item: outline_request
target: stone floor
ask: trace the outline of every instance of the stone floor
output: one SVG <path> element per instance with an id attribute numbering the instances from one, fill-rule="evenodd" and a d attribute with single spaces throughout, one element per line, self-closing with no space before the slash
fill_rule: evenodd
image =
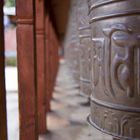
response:
<path id="1" fill-rule="evenodd" d="M 77 84 L 74 80 L 72 76 L 71 72 L 67 67 L 64 61 L 62 63 L 61 61 L 61 66 L 59 71 L 55 89 L 54 93 L 54 97 L 51 103 L 52 107 L 52 112 L 49 113 L 47 119 L 48 123 L 48 127 L 49 133 L 46 135 L 42 136 L 41 135 L 39 140 L 112 140 L 112 138 L 108 136 L 101 133 L 95 129 L 88 125 L 86 119 L 90 111 L 90 110 L 89 106 L 82 106 L 83 103 L 87 102 L 87 99 L 79 94 L 79 88 Z"/>
<path id="2" fill-rule="evenodd" d="M 77 84 L 74 80 L 72 76 L 71 72 L 67 67 L 64 61 L 61 61 L 60 69 L 59 71 L 55 89 L 53 96 L 53 99 L 51 103 L 52 107 L 52 110 L 48 115 L 47 119 L 48 133 L 40 136 L 38 140 L 112 140 L 112 138 L 108 136 L 101 133 L 95 129 L 88 125 L 86 119 L 90 111 L 88 106 L 83 106 L 80 104 L 87 102 L 86 98 L 79 95 L 79 88 Z M 16 73 L 17 73 L 16 69 L 8 68 L 6 70 L 7 95 L 8 121 L 8 132 L 9 140 L 19 140 L 18 130 L 18 102 L 17 89 L 16 91 L 17 86 L 17 82 L 13 82 L 16 84 L 11 87 L 12 86 L 10 86 L 12 82 L 9 81 L 16 81 L 16 78 L 17 80 Z M 12 69 L 11 73 L 10 69 Z"/>

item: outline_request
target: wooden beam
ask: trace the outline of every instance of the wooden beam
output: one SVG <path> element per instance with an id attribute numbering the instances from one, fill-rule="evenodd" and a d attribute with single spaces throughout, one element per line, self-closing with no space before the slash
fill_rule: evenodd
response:
<path id="1" fill-rule="evenodd" d="M 17 47 L 18 67 L 18 73 L 19 93 L 19 100 L 20 130 L 20 140 L 37 140 L 38 138 L 38 129 L 37 124 L 38 126 L 37 119 L 37 92 L 36 65 L 36 47 L 35 42 L 36 44 L 35 33 L 35 1 L 33 0 L 28 0 L 24 1 L 22 0 L 18 0 L 16 1 L 17 21 Z"/>
<path id="2" fill-rule="evenodd" d="M 3 0 L 0 3 L 0 36 L 1 34 L 0 41 L 0 75 L 1 73 L 0 78 L 0 140 L 7 140 L 7 128 L 6 121 L 7 123 L 6 118 L 6 98 L 5 83 L 5 72 L 4 57 L 4 35 L 3 20 Z"/>
<path id="3" fill-rule="evenodd" d="M 46 131 L 46 108 L 45 85 L 45 23 L 44 0 L 40 1 L 41 0 L 36 0 L 36 44 L 37 50 L 36 48 L 37 60 L 37 85 L 38 103 L 38 128 L 39 134 L 45 133 Z"/>

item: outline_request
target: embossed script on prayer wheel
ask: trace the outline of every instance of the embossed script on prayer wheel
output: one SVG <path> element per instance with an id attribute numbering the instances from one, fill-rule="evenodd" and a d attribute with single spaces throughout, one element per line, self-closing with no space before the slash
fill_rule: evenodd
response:
<path id="1" fill-rule="evenodd" d="M 88 120 L 93 126 L 100 130 L 104 132 L 112 135 L 119 138 L 130 140 L 136 140 L 140 139 L 140 0 L 88 0 L 89 8 L 90 24 L 92 32 L 91 62 L 91 76 L 92 80 L 91 82 L 92 86 L 91 107 L 91 113 Z"/>
<path id="2" fill-rule="evenodd" d="M 91 32 L 89 24 L 88 9 L 88 5 L 87 1 L 83 0 L 78 0 L 78 17 L 79 34 L 79 39 L 80 43 L 79 47 L 80 59 L 79 63 L 80 61 L 80 93 L 85 96 L 89 98 L 90 94 L 91 94 L 91 90 L 90 75 L 90 56 L 91 40 Z"/>

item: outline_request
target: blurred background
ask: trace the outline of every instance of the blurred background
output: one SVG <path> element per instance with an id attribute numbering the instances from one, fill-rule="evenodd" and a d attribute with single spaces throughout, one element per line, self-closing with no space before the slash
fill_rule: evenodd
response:
<path id="1" fill-rule="evenodd" d="M 5 0 L 5 3 L 3 8 L 4 14 L 4 20 L 5 46 L 5 62 L 6 68 L 5 66 L 6 82 L 7 100 L 7 113 L 8 131 L 8 136 L 9 140 L 18 140 L 19 138 L 19 127 L 18 104 L 18 91 L 17 72 L 17 55 L 16 46 L 17 48 L 16 39 L 16 17 L 15 4 L 16 4 L 15 0 Z"/>
<path id="2" fill-rule="evenodd" d="M 51 111 L 48 113 L 46 118 L 47 122 L 47 127 L 48 131 L 43 135 L 40 136 L 40 140 L 87 140 L 85 139 L 92 140 L 107 140 L 111 139 L 110 137 L 105 135 L 90 127 L 87 123 L 86 119 L 90 111 L 89 108 L 89 100 L 81 95 L 79 93 L 80 88 L 76 81 L 73 77 L 73 73 L 72 69 L 67 67 L 66 62 L 63 56 L 60 56 L 60 65 L 57 78 L 55 87 L 54 89 L 53 98 L 51 102 Z M 8 132 L 8 136 L 9 140 L 19 140 L 19 122 L 18 99 L 18 92 L 17 59 L 16 28 L 16 15 L 15 4 L 16 4 L 15 0 L 6 0 L 3 8 L 4 12 L 4 16 L 5 50 L 5 66 L 6 80 L 7 102 L 7 110 Z M 64 31 L 62 30 L 59 31 L 60 35 L 60 40 L 63 40 L 62 47 L 60 51 L 60 55 L 65 55 L 63 47 L 66 48 L 70 46 L 75 47 L 75 51 L 77 48 L 78 42 L 77 24 L 75 24 L 78 16 L 75 16 L 77 4 L 79 2 L 73 1 L 71 8 L 73 7 L 70 11 L 69 21 L 68 26 L 69 28 L 66 29 L 65 38 L 64 35 Z M 54 4 L 52 7 L 57 9 L 57 5 L 54 0 L 53 3 Z M 71 55 L 73 57 L 72 60 L 78 59 L 76 58 Z M 67 56 L 69 56 L 70 54 L 69 50 Z M 57 14 L 56 10 L 54 15 Z M 73 68 L 73 62 L 71 65 Z M 62 27 L 58 29 L 63 29 Z M 58 13 L 60 14 L 63 12 Z M 61 22 L 56 23 L 62 23 Z"/>

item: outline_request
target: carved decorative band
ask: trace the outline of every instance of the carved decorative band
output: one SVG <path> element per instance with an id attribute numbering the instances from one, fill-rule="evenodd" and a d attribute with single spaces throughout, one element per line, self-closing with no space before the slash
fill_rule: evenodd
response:
<path id="1" fill-rule="evenodd" d="M 140 113 L 140 108 L 132 107 L 118 104 L 114 104 L 112 103 L 106 102 L 96 99 L 91 95 L 91 102 L 93 102 L 93 103 L 103 107 L 110 108 L 110 109 L 124 111 L 129 112 Z"/>
<path id="2" fill-rule="evenodd" d="M 93 102 L 91 102 L 91 106 L 92 110 L 91 109 L 91 114 L 88 118 L 88 122 L 93 126 L 103 132 L 117 137 L 129 140 L 139 140 L 140 138 L 140 132 L 139 134 L 140 126 L 140 113 L 137 113 L 126 111 L 115 110 L 111 108 L 107 108 L 103 106 L 101 106 Z"/>
<path id="3" fill-rule="evenodd" d="M 118 135 L 115 133 L 112 134 L 112 133 L 108 131 L 97 126 L 92 120 L 90 114 L 87 118 L 87 120 L 88 124 L 92 126 L 93 127 L 94 127 L 98 130 L 106 134 L 110 135 L 119 139 L 122 139 L 122 137 Z M 123 137 L 124 138 L 127 140 L 133 140 L 131 139 L 133 138 Z M 132 139 L 134 140 L 138 140 L 139 139 Z"/>
<path id="4" fill-rule="evenodd" d="M 17 24 L 33 24 L 33 19 L 18 19 L 17 22 Z"/>
<path id="5" fill-rule="evenodd" d="M 89 13 L 93 10 L 97 8 L 105 5 L 119 2 L 125 1 L 127 0 L 107 0 L 109 1 L 104 1 L 95 3 L 92 5 L 91 6 L 89 10 Z"/>
<path id="6" fill-rule="evenodd" d="M 90 19 L 90 23 L 97 22 L 95 21 L 103 20 L 111 18 L 119 17 L 126 16 L 139 15 L 140 14 L 140 10 L 138 9 L 134 9 L 136 10 L 130 10 L 118 13 L 106 15 L 95 17 Z"/>
<path id="7" fill-rule="evenodd" d="M 90 84 L 91 83 L 90 80 L 84 79 L 85 78 L 80 78 L 80 81 L 84 83 Z"/>

